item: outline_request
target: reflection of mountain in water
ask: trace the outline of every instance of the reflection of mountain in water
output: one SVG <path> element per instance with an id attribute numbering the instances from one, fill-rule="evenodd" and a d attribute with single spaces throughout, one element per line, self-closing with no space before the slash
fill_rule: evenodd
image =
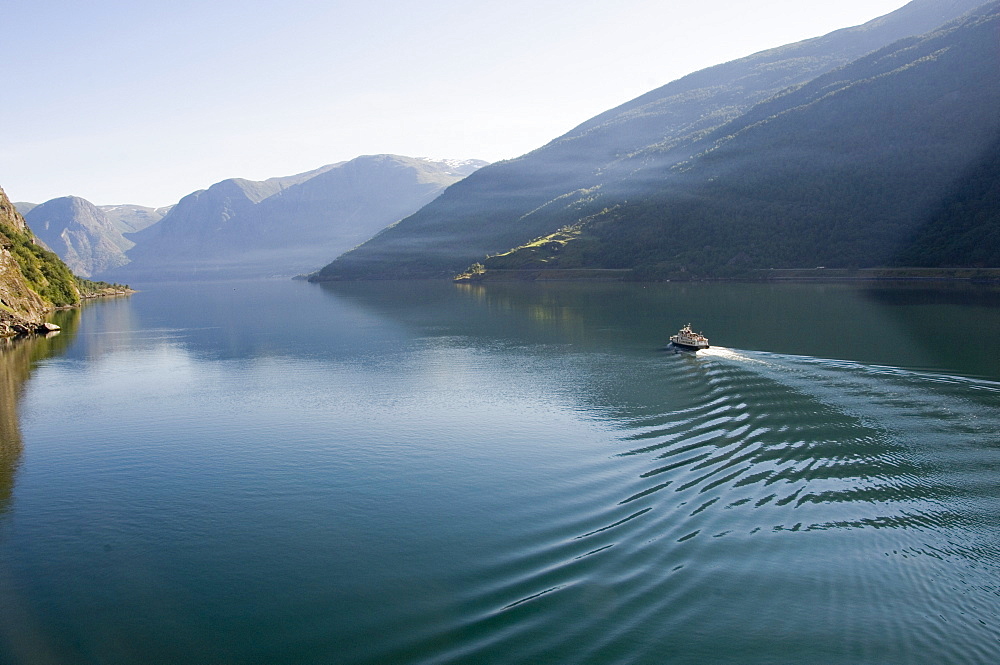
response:
<path id="1" fill-rule="evenodd" d="M 995 285 L 978 285 L 959 282 L 935 284 L 919 283 L 887 286 L 875 284 L 861 290 L 865 298 L 876 304 L 883 313 L 905 336 L 907 343 L 922 349 L 922 354 L 936 359 L 935 366 L 960 368 L 965 374 L 1000 379 L 1000 355 L 994 351 L 997 347 L 997 333 L 1000 329 L 1000 289 Z"/>
<path id="2" fill-rule="evenodd" d="M 947 519 L 929 506 L 899 509 L 907 501 L 948 498 L 949 492 L 910 450 L 933 448 L 939 439 L 924 440 L 931 427 L 941 436 L 970 436 L 955 422 L 942 420 L 942 412 L 992 423 L 997 391 L 995 383 L 886 368 L 890 365 L 920 368 L 951 362 L 954 355 L 927 343 L 929 326 L 947 327 L 950 315 L 961 325 L 969 324 L 969 293 L 937 290 L 935 297 L 890 285 L 876 290 L 842 285 L 649 285 L 569 284 L 548 286 L 511 284 L 441 286 L 433 285 L 325 284 L 327 291 L 445 342 L 457 352 L 468 347 L 487 349 L 514 365 L 536 368 L 540 381 L 562 374 L 564 379 L 555 383 L 585 409 L 616 425 L 628 449 L 624 457 L 647 459 L 636 487 L 620 504 L 656 506 L 666 494 L 682 496 L 681 505 L 719 502 L 729 516 L 749 509 L 743 523 L 766 529 L 810 529 L 923 526 Z M 696 357 L 678 358 L 659 352 L 669 332 L 667 325 L 690 317 L 728 343 L 777 352 L 739 352 L 717 347 Z M 976 375 L 982 360 L 970 355 L 954 368 Z M 988 347 L 998 334 L 985 331 L 981 342 Z M 880 345 L 865 345 L 865 335 L 879 337 Z M 670 531 L 683 522 L 670 513 Z M 610 521 L 623 517 L 616 508 Z"/>
<path id="3" fill-rule="evenodd" d="M 853 288 L 811 285 L 597 285 L 307 284 L 270 282 L 172 286 L 82 311 L 81 334 L 58 360 L 41 363 L 21 401 L 25 450 L 13 502 L 8 496 L 21 444 L 8 445 L 0 557 L 0 642 L 47 646 L 64 662 L 116 660 L 124 643 L 136 662 L 174 662 L 195 651 L 214 662 L 257 662 L 272 654 L 325 662 L 562 662 L 586 665 L 685 663 L 794 663 L 1000 662 L 995 626 L 1000 555 L 995 535 L 1000 383 L 920 370 L 938 360 L 906 337 L 916 331 L 894 314 L 926 306 L 882 303 Z M 664 353 L 665 336 L 690 319 L 720 346 L 694 356 Z M 6 406 L 10 423 L 32 353 L 14 351 Z M 849 328 L 876 328 L 885 345 L 863 347 Z"/>
<path id="4" fill-rule="evenodd" d="M 731 489 L 726 509 L 779 512 L 758 528 L 828 529 L 833 527 L 910 526 L 934 522 L 933 510 L 898 511 L 900 501 L 950 495 L 910 453 L 915 441 L 923 451 L 950 435 L 976 438 L 960 426 L 963 420 L 994 424 L 998 383 L 894 369 L 890 365 L 917 368 L 954 361 L 954 355 L 927 342 L 943 335 L 948 325 L 969 326 L 983 298 L 996 298 L 995 292 L 889 286 L 862 289 L 843 285 L 648 285 L 570 284 L 547 286 L 518 284 L 455 285 L 453 290 L 436 285 L 333 284 L 323 286 L 331 293 L 444 342 L 457 352 L 469 348 L 486 349 L 516 366 L 533 368 L 540 381 L 551 380 L 585 409 L 616 425 L 629 450 L 622 455 L 648 459 L 637 488 L 620 503 L 649 502 L 667 486 L 691 503 L 721 487 Z M 708 323 L 709 332 L 744 348 L 773 348 L 775 352 L 731 350 L 717 347 L 695 357 L 678 358 L 659 352 L 670 331 L 664 323 L 688 320 Z M 970 354 L 963 364 L 944 365 L 976 375 L 983 371 L 982 359 Z M 996 345 L 999 321 L 992 332 L 984 330 L 974 354 Z M 773 509 L 787 505 L 796 511 L 794 523 L 788 514 Z M 865 345 L 865 336 L 879 337 L 880 345 Z"/>
<path id="5" fill-rule="evenodd" d="M 58 311 L 53 318 L 54 322 L 61 326 L 62 332 L 48 337 L 14 338 L 0 338 L 0 515 L 7 510 L 13 491 L 15 473 L 20 460 L 23 448 L 19 424 L 18 407 L 21 391 L 33 368 L 38 361 L 53 356 L 64 350 L 74 335 L 80 314 L 79 310 Z"/>
<path id="6" fill-rule="evenodd" d="M 783 651 L 790 635 L 805 636 L 787 655 L 788 662 L 868 662 L 876 652 L 887 661 L 906 661 L 915 653 L 933 654 L 926 662 L 945 662 L 980 646 L 982 662 L 996 661 L 996 644 L 988 618 L 996 615 L 995 581 L 1000 559 L 994 533 L 996 434 L 1000 429 L 1000 383 L 944 373 L 984 374 L 982 358 L 1000 343 L 1000 330 L 984 331 L 974 354 L 959 362 L 924 339 L 943 320 L 970 325 L 978 303 L 957 302 L 947 293 L 910 299 L 904 290 L 887 287 L 879 297 L 850 285 L 670 284 L 467 285 L 329 284 L 326 293 L 405 327 L 412 354 L 424 348 L 453 367 L 471 367 L 478 389 L 499 402 L 505 395 L 550 406 L 552 414 L 571 412 L 595 429 L 575 428 L 540 443 L 548 450 L 571 449 L 566 467 L 554 468 L 534 503 L 507 507 L 510 522 L 535 524 L 535 534 L 470 571 L 462 594 L 474 614 L 454 634 L 503 635 L 513 644 L 535 644 L 540 633 L 561 662 L 663 662 L 636 655 L 637 635 L 669 635 L 662 641 L 687 650 L 682 662 L 773 662 L 775 625 Z M 663 353 L 666 336 L 689 319 L 721 346 L 696 356 Z M 938 639 L 912 607 L 942 607 L 949 639 Z M 575 439 L 590 436 L 600 441 L 598 462 Z M 953 604 L 956 579 L 962 580 L 961 615 Z M 499 459 L 522 452 L 505 440 Z M 457 646 L 474 653 L 479 643 L 472 637 Z M 834 652 L 817 656 L 817 642 Z"/>
<path id="7" fill-rule="evenodd" d="M 965 375 L 1000 379 L 1000 357 L 988 351 L 1000 343 L 996 288 L 946 284 L 899 285 L 895 283 L 866 287 L 842 283 L 761 284 L 716 283 L 616 284 L 573 283 L 549 284 L 496 283 L 476 285 L 365 283 L 324 283 L 323 289 L 337 298 L 412 328 L 432 325 L 437 332 L 515 343 L 572 344 L 580 348 L 629 347 L 638 354 L 662 347 L 680 326 L 688 322 L 706 333 L 715 346 L 924 369 L 937 369 Z M 970 330 L 973 343 L 955 346 L 939 344 L 949 329 Z"/>

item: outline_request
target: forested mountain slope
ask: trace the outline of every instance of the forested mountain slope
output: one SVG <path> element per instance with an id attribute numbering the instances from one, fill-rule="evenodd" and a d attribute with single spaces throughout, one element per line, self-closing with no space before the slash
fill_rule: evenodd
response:
<path id="1" fill-rule="evenodd" d="M 921 266 L 945 268 L 963 267 L 990 268 L 1000 267 L 1000 139 L 984 150 L 982 159 L 959 178 L 952 192 L 942 198 L 938 207 L 932 210 L 926 222 L 915 230 L 910 241 L 906 243 L 894 259 L 893 264 L 900 266 Z"/>
<path id="2" fill-rule="evenodd" d="M 447 276 L 485 255 L 501 252 L 592 214 L 594 197 L 609 196 L 617 199 L 645 195 L 649 185 L 633 176 L 634 169 L 667 168 L 690 158 L 699 141 L 770 97 L 804 84 L 900 38 L 929 31 L 975 7 L 978 0 L 915 0 L 899 10 L 861 26 L 840 30 L 819 38 L 777 48 L 691 74 L 600 115 L 541 148 L 518 159 L 490 165 L 445 191 L 437 200 L 324 268 L 314 279 L 338 279 Z"/>
<path id="3" fill-rule="evenodd" d="M 696 144 L 698 152 L 685 162 L 667 167 L 645 154 L 634 157 L 628 196 L 613 187 L 562 220 L 570 225 L 561 243 L 543 242 L 485 261 L 486 268 L 561 267 L 633 268 L 650 277 L 723 276 L 764 268 L 888 266 L 912 261 L 921 264 L 969 263 L 959 255 L 975 245 L 982 254 L 975 262 L 989 262 L 997 249 L 987 247 L 999 211 L 989 206 L 995 193 L 996 149 L 1000 136 L 1000 3 L 992 2 L 963 19 L 927 35 L 905 39 L 760 104 Z M 966 226 L 965 241 L 942 244 L 959 222 Z M 977 213 L 975 223 L 959 209 Z"/>

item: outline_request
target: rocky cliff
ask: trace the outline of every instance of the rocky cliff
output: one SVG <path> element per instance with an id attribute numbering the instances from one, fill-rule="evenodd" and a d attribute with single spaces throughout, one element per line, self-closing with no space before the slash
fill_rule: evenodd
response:
<path id="1" fill-rule="evenodd" d="M 38 245 L 24 219 L 0 188 L 0 336 L 8 336 L 34 331 L 45 322 L 46 315 L 55 307 L 75 304 L 80 301 L 80 293 L 69 270 L 56 255 Z"/>

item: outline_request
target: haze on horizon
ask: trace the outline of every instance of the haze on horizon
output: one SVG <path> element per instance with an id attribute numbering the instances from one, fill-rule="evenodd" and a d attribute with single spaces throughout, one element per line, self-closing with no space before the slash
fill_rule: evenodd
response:
<path id="1" fill-rule="evenodd" d="M 496 161 L 516 157 L 544 144 L 591 117 L 698 69 L 865 22 L 906 4 L 905 0 L 846 0 L 841 3 L 721 0 L 708 4 L 630 0 L 612 4 L 590 0 L 535 2 L 513 0 L 346 3 L 305 0 L 196 3 L 192 0 L 73 3 L 62 0 L 37 0 L 5 7 L 5 82 L 11 93 L 0 114 L 7 136 L 0 150 L 0 184 L 12 200 L 38 202 L 73 194 L 99 204 L 169 205 L 193 191 L 229 177 L 260 179 L 297 173 L 364 154 L 388 153 Z"/>

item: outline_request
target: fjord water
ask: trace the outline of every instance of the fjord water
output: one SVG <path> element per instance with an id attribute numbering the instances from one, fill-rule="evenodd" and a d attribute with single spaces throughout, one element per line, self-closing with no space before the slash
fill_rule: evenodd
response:
<path id="1" fill-rule="evenodd" d="M 3 354 L 0 444 L 0 663 L 980 663 L 1000 661 L 1000 291 L 989 287 L 701 284 L 537 284 L 363 283 L 326 285 L 269 281 L 148 286 L 136 295 L 61 314 L 62 335 L 10 346 Z M 715 345 L 696 355 L 666 352 L 667 336 L 689 321 Z"/>

